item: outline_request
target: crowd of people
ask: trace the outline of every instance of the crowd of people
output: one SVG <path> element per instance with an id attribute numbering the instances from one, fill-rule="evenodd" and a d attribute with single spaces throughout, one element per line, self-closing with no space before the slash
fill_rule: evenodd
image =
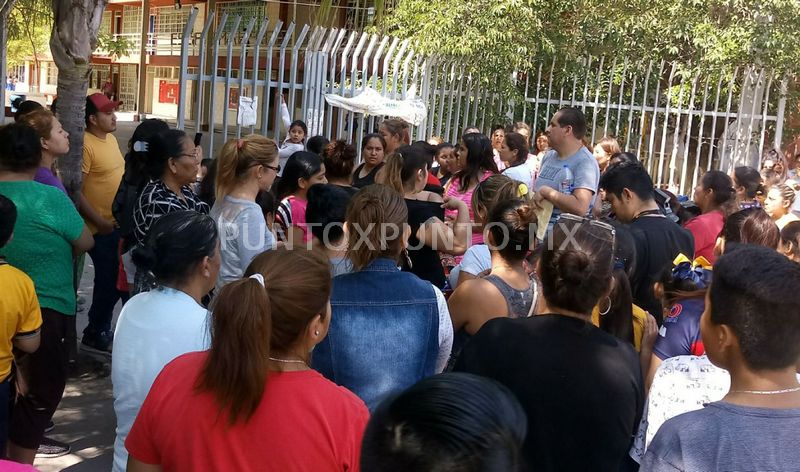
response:
<path id="1" fill-rule="evenodd" d="M 63 394 L 76 340 L 77 289 L 87 253 L 94 266 L 93 295 L 79 348 L 110 359 L 116 422 L 113 471 L 269 470 L 466 471 L 586 470 L 653 471 L 792 470 L 800 459 L 793 440 L 800 423 L 800 225 L 798 157 L 771 151 L 760 169 L 737 167 L 731 175 L 715 170 L 704 173 L 689 199 L 655 187 L 645 166 L 607 135 L 591 146 L 584 113 L 568 106 L 555 113 L 546 130 L 535 133 L 526 123 L 492 127 L 490 135 L 468 126 L 457 143 L 412 140 L 408 123 L 388 118 L 358 144 L 311 135 L 303 121 L 290 121 L 282 104 L 286 139 L 280 143 L 256 134 L 228 140 L 214 159 L 205 159 L 199 141 L 155 118 L 139 123 L 123 157 L 115 136 L 117 102 L 97 93 L 87 97 L 81 188 L 69 196 L 56 172 L 56 159 L 69 151 L 69 137 L 51 111 L 31 105 L 0 133 L 0 404 L 0 449 L 8 460 L 31 465 L 38 452 L 68 448 L 44 437 Z M 112 330 L 113 309 L 119 301 L 123 308 Z"/>

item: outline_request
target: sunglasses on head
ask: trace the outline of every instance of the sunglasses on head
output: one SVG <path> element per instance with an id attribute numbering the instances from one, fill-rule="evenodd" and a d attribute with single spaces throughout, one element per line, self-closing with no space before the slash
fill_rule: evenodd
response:
<path id="1" fill-rule="evenodd" d="M 615 228 L 611 224 L 591 218 L 578 216 L 573 214 L 563 213 L 560 217 L 559 222 L 563 220 L 563 221 L 581 224 L 588 222 L 590 226 L 594 226 L 607 231 L 614 235 L 615 235 Z"/>

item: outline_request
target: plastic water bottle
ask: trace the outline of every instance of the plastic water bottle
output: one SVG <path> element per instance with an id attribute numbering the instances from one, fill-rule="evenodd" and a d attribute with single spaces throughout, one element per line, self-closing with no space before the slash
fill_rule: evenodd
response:
<path id="1" fill-rule="evenodd" d="M 561 179 L 560 182 L 560 192 L 566 194 L 571 195 L 573 191 L 573 186 L 574 182 L 573 175 L 570 169 L 567 165 L 564 165 L 560 174 Z"/>

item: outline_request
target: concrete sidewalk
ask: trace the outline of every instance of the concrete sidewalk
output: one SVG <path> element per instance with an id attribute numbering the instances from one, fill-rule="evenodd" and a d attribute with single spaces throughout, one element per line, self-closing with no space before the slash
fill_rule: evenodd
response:
<path id="1" fill-rule="evenodd" d="M 54 417 L 55 429 L 46 436 L 71 444 L 71 453 L 63 457 L 50 459 L 36 459 L 34 466 L 43 472 L 69 471 L 80 472 L 109 472 L 112 465 L 116 423 L 113 407 L 113 393 L 110 375 L 111 371 L 110 361 L 102 361 L 92 356 L 83 355 L 79 352 L 77 367 L 68 380 L 64 396 Z M 78 338 L 88 323 L 87 313 L 92 299 L 93 273 L 93 265 L 91 259 L 87 256 L 79 293 L 86 301 L 79 309 L 76 317 Z M 119 313 L 120 307 L 119 302 L 115 310 L 114 324 Z"/>

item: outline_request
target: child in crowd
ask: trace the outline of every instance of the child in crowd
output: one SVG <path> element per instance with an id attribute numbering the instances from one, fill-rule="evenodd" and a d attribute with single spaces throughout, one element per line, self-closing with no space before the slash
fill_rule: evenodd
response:
<path id="1" fill-rule="evenodd" d="M 283 169 L 285 169 L 287 161 L 294 153 L 305 150 L 305 142 L 308 131 L 307 125 L 301 120 L 296 120 L 292 121 L 289 112 L 288 108 L 281 94 L 281 118 L 287 130 L 287 135 L 285 139 L 279 147 L 279 166 L 281 170 L 278 172 L 278 176 L 282 176 Z"/>
<path id="2" fill-rule="evenodd" d="M 716 263 L 714 280 L 706 297 L 706 308 L 701 321 L 702 338 L 708 357 L 714 365 L 730 372 L 730 389 L 721 401 L 708 404 L 705 408 L 680 415 L 666 422 L 659 430 L 646 453 L 641 471 L 701 470 L 706 471 L 743 470 L 793 470 L 800 461 L 800 449 L 796 447 L 796 434 L 800 427 L 800 385 L 795 374 L 800 356 L 800 298 L 793 296 L 775 297 L 776 293 L 797 294 L 800 290 L 800 267 L 770 248 L 748 245 L 742 245 L 723 255 Z"/>
<path id="3" fill-rule="evenodd" d="M 27 353 L 37 351 L 40 341 L 41 313 L 33 282 L 25 273 L 10 265 L 0 255 L 0 284 L 3 288 L 3 294 L 0 298 L 0 405 L 4 406 L 0 410 L 0 453 L 4 452 L 8 436 L 9 409 L 5 406 L 9 405 L 11 384 L 10 376 L 14 356 L 12 350 L 16 348 Z M 11 240 L 17 216 L 16 205 L 9 199 L 0 194 L 0 248 Z"/>
<path id="4" fill-rule="evenodd" d="M 202 158 L 199 169 L 197 175 L 195 187 L 194 189 L 196 193 L 199 193 L 201 183 L 207 175 L 210 167 L 214 159 L 208 158 Z"/>
<path id="5" fill-rule="evenodd" d="M 673 262 L 673 267 L 664 270 L 659 280 L 655 285 L 654 291 L 660 298 L 664 307 L 663 320 L 653 350 L 646 386 L 649 387 L 656 370 L 663 360 L 680 355 L 702 355 L 705 351 L 700 334 L 700 318 L 704 310 L 704 296 L 711 279 L 711 266 L 705 258 L 700 257 L 691 262 L 684 254 L 679 254 Z"/>
<path id="6" fill-rule="evenodd" d="M 312 184 L 327 183 L 324 164 L 318 155 L 303 150 L 292 155 L 288 160 L 282 177 L 278 182 L 276 191 L 277 197 L 280 201 L 276 216 L 278 240 L 286 243 L 290 242 L 295 245 L 301 245 L 308 242 L 311 237 L 311 233 L 307 231 L 306 222 L 307 193 Z"/>
<path id="7" fill-rule="evenodd" d="M 449 143 L 441 143 L 437 148 L 435 159 L 438 166 L 435 167 L 436 171 L 435 175 L 439 180 L 442 186 L 445 186 L 452 176 L 458 169 L 454 169 L 454 163 L 456 160 L 454 156 L 455 151 L 453 145 Z"/>
<path id="8" fill-rule="evenodd" d="M 269 191 L 260 191 L 256 198 L 256 203 L 260 206 L 268 228 L 274 235 L 274 228 L 276 209 L 276 203 L 274 194 Z"/>
<path id="9" fill-rule="evenodd" d="M 518 198 L 528 198 L 528 190 L 525 186 L 504 175 L 492 175 L 478 185 L 473 193 L 471 202 L 475 218 L 475 227 L 472 231 L 483 233 L 487 224 L 490 212 L 497 203 Z M 460 283 L 470 279 L 474 279 L 487 274 L 491 268 L 491 257 L 489 248 L 485 243 L 470 245 L 460 263 L 451 270 L 449 276 L 450 287 L 455 290 Z"/>

